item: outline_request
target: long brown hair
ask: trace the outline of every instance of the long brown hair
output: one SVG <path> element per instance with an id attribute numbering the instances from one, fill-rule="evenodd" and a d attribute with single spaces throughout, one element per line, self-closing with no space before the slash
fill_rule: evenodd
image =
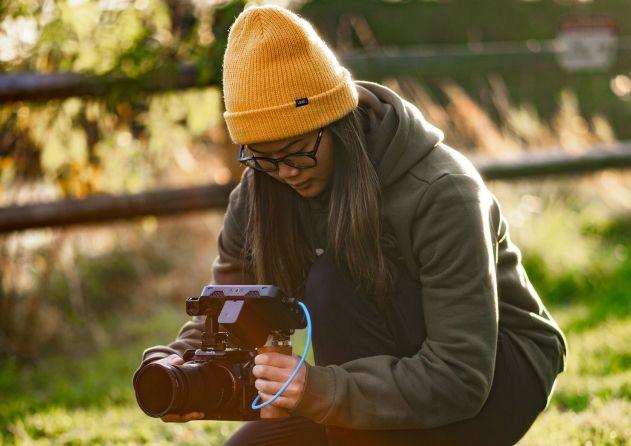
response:
<path id="1" fill-rule="evenodd" d="M 333 172 L 331 177 L 327 232 L 328 245 L 326 249 L 332 254 L 337 267 L 357 286 L 359 291 L 380 304 L 384 302 L 393 280 L 380 240 L 382 235 L 381 198 L 379 179 L 366 147 L 364 123 L 366 113 L 359 105 L 352 112 L 328 126 L 334 137 L 333 158 Z M 249 211 L 244 247 L 244 260 L 249 263 L 258 283 L 274 283 L 291 295 L 302 296 L 310 266 L 315 257 L 300 216 L 309 212 L 307 201 L 290 188 L 263 172 L 252 171 L 248 189 Z"/>

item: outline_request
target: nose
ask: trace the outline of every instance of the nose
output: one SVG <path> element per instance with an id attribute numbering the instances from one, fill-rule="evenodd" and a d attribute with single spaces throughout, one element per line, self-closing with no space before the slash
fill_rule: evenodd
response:
<path id="1" fill-rule="evenodd" d="M 289 166 L 283 162 L 280 162 L 278 166 L 278 174 L 281 178 L 285 179 L 290 178 L 297 176 L 300 172 L 300 169 L 293 167 Z"/>

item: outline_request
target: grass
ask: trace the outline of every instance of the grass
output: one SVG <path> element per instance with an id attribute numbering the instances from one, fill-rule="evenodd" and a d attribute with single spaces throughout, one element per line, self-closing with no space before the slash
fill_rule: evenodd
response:
<path id="1" fill-rule="evenodd" d="M 133 336 L 122 345 L 105 349 L 91 356 L 70 360 L 66 358 L 46 359 L 31 369 L 22 370 L 7 362 L 0 370 L 0 391 L 3 397 L 0 403 L 2 438 L 6 445 L 40 445 L 146 444 L 221 445 L 241 423 L 207 421 L 182 424 L 168 424 L 145 416 L 136 405 L 130 384 L 130 380 L 143 348 L 158 341 L 155 333 L 173 333 L 182 321 L 175 308 L 168 308 L 143 321 L 137 321 L 128 326 Z M 631 316 L 606 322 L 593 329 L 567 333 L 570 350 L 567 371 L 560 376 L 551 405 L 538 419 L 519 445 L 623 445 L 631 440 L 631 345 L 627 341 L 631 336 Z M 555 307 L 552 311 L 561 324 L 575 317 L 573 307 Z"/>
<path id="2" fill-rule="evenodd" d="M 28 416 L 11 426 L 15 434 L 15 445 L 50 445 L 137 444 L 168 445 L 174 444 L 189 445 L 209 445 L 222 444 L 231 434 L 239 423 L 231 422 L 200 422 L 181 424 L 164 423 L 160 420 L 148 419 L 133 405 L 117 405 L 108 408 L 106 411 L 94 408 L 81 408 L 69 409 L 62 407 L 52 407 Z"/>
<path id="3" fill-rule="evenodd" d="M 4 443 L 17 445 L 36 444 L 74 445 L 97 444 L 201 444 L 220 444 L 239 423 L 197 422 L 184 425 L 168 424 L 145 416 L 136 405 L 131 384 L 131 377 L 138 364 L 142 350 L 149 345 L 164 341 L 175 333 L 186 317 L 180 314 L 181 308 L 168 305 L 144 320 L 136 320 L 125 324 L 125 336 L 119 337 L 117 345 L 113 345 L 87 356 L 74 358 L 63 356 L 45 358 L 32 367 L 18 367 L 12 362 L 5 362 L 0 369 L 0 424 Z"/>
<path id="4" fill-rule="evenodd" d="M 553 315 L 566 334 L 569 347 L 566 371 L 560 375 L 551 404 L 519 444 L 523 446 L 538 445 L 625 445 L 631 443 L 631 334 L 631 242 L 631 222 L 626 218 L 618 221 L 609 221 L 596 225 L 588 223 L 562 226 L 571 241 L 589 246 L 587 261 L 580 260 L 581 267 L 569 266 L 571 262 L 562 261 L 566 267 L 555 269 L 548 266 L 541 253 L 526 257 L 525 264 L 535 286 L 551 309 Z M 538 237 L 539 246 L 546 246 Z"/>
<path id="5" fill-rule="evenodd" d="M 524 446 L 545 445 L 625 445 L 631 443 L 631 344 L 627 341 L 631 335 L 631 317 L 614 320 L 606 320 L 598 327 L 582 331 L 568 333 L 568 342 L 570 349 L 568 360 L 568 368 L 559 378 L 553 399 L 549 408 L 541 414 L 530 430 L 518 445 Z M 564 309 L 559 308 L 552 309 L 563 327 L 563 321 L 572 320 L 576 311 L 568 307 Z"/>

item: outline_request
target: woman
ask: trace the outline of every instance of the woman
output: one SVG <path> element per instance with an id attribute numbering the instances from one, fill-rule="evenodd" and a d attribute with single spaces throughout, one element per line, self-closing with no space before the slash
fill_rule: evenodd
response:
<path id="1" fill-rule="evenodd" d="M 246 8 L 231 27 L 224 63 L 225 119 L 233 141 L 241 145 L 239 160 L 248 167 L 231 196 L 218 242 L 219 255 L 213 265 L 214 284 L 273 283 L 305 301 L 312 315 L 315 366 L 306 364 L 283 395 L 260 412 L 264 420 L 245 423 L 227 445 L 336 444 L 453 444 L 508 445 L 521 438 L 550 400 L 558 373 L 565 371 L 566 339 L 532 287 L 521 264 L 519 250 L 511 241 L 499 205 L 469 161 L 442 142 L 442 132 L 427 122 L 416 107 L 377 83 L 353 81 L 309 23 L 284 8 L 266 6 Z M 256 357 L 256 386 L 264 402 L 280 388 L 298 362 L 296 357 L 267 352 Z M 199 345 L 202 320 L 195 319 L 185 324 L 174 343 L 145 350 L 142 365 L 156 360 L 178 363 L 184 350 Z M 204 414 L 166 415 L 163 421 L 184 421 L 201 418 Z"/>

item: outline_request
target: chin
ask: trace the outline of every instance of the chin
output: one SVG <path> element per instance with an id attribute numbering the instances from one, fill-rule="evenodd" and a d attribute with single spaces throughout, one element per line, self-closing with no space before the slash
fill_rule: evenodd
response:
<path id="1" fill-rule="evenodd" d="M 323 190 L 323 188 L 320 188 L 318 184 L 313 184 L 308 188 L 300 190 L 295 190 L 297 193 L 303 197 L 308 198 L 312 198 L 318 196 Z"/>
<path id="2" fill-rule="evenodd" d="M 316 193 L 311 190 L 313 189 L 310 189 L 306 190 L 297 191 L 296 192 L 303 197 L 308 198 L 312 198 L 318 195 L 319 193 L 320 192 Z"/>

